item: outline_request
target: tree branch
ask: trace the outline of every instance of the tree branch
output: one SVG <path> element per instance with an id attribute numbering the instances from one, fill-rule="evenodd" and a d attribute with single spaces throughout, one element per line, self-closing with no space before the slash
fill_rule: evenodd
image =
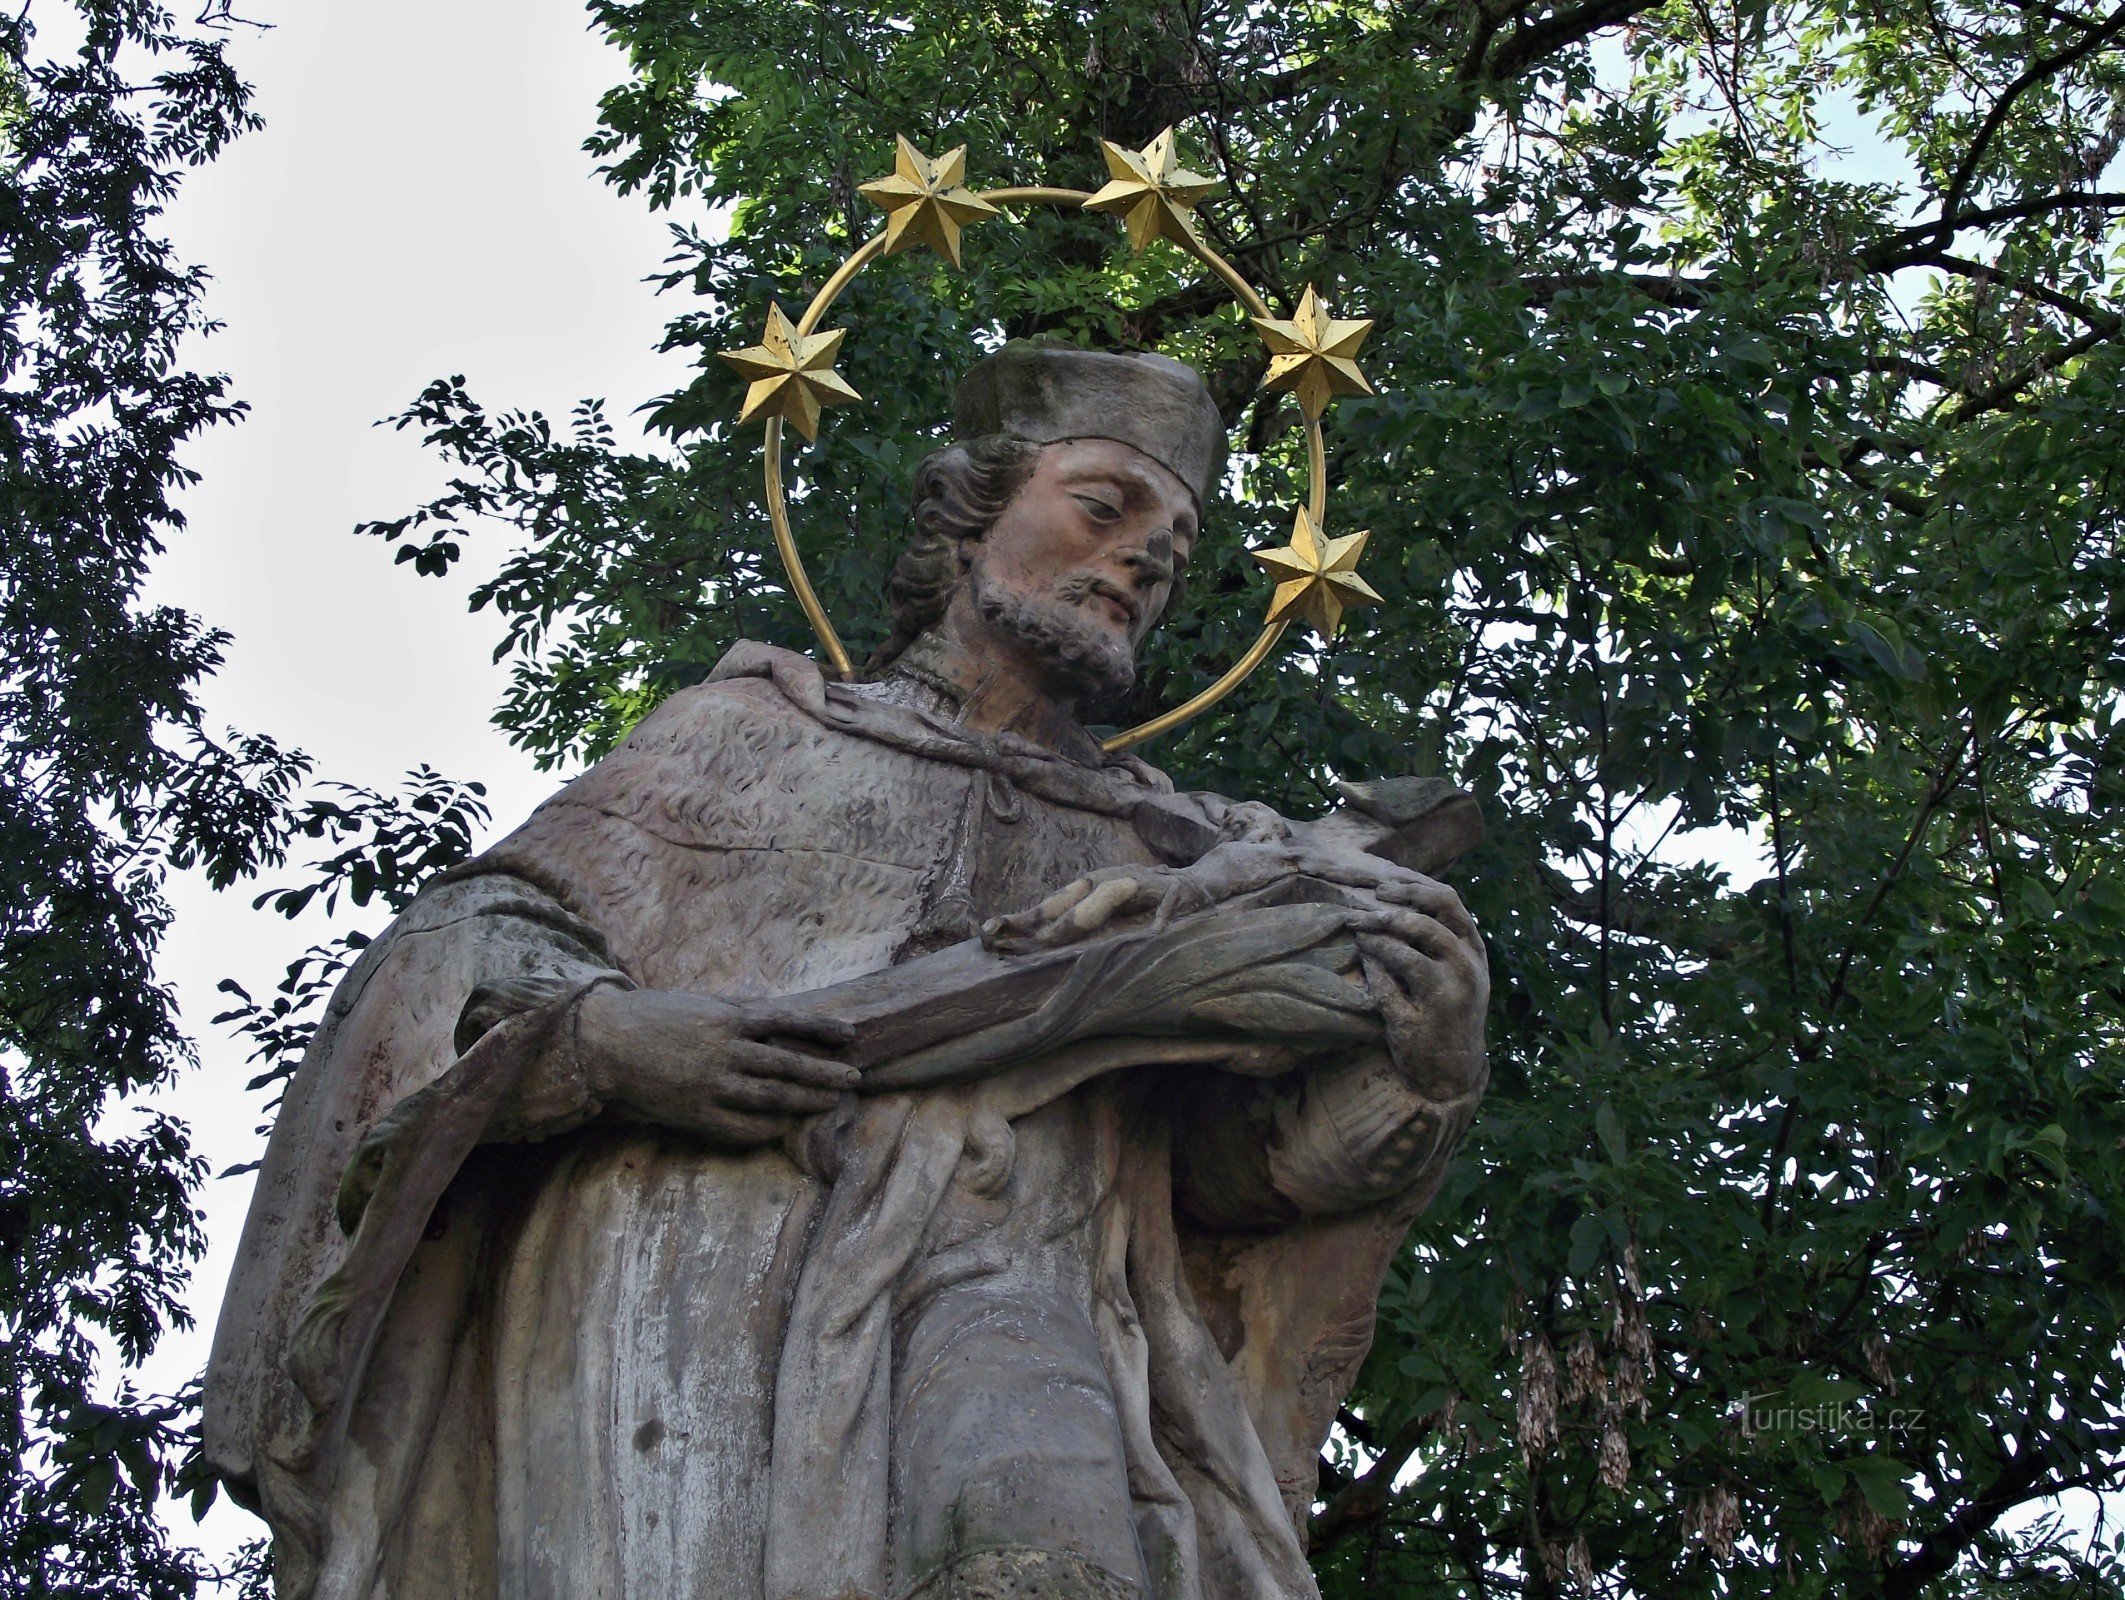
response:
<path id="1" fill-rule="evenodd" d="M 1427 1436 L 1445 1423 L 1448 1408 L 1414 1415 L 1398 1429 L 1368 1469 L 1335 1494 L 1309 1524 L 1309 1548 L 1318 1555 L 1349 1534 L 1378 1523 L 1388 1512 L 1393 1481 Z"/>
<path id="2" fill-rule="evenodd" d="M 1857 370 L 1930 383 L 1944 389 L 1953 389 L 1953 381 L 1944 370 L 1933 364 L 1902 355 L 1882 354 L 1868 356 L 1857 364 Z"/>
<path id="3" fill-rule="evenodd" d="M 2068 190 L 1957 213 L 1945 227 L 1939 219 L 1902 228 L 1857 252 L 1856 259 L 1874 271 L 1889 271 L 1905 264 L 1902 253 L 1914 244 L 1929 241 L 1946 243 L 1951 236 L 1962 231 L 2030 217 L 2057 210 L 2125 208 L 2125 192 Z"/>
<path id="4" fill-rule="evenodd" d="M 2102 329 L 2114 337 L 2125 325 L 2125 319 L 2118 314 L 2052 288 L 2038 280 L 1991 265 L 1956 256 L 1944 250 L 1914 252 L 1913 265 L 1931 265 L 1979 283 L 1999 283 L 2023 295 L 2062 311 L 2092 328 Z"/>
<path id="5" fill-rule="evenodd" d="M 2007 404 L 2031 385 L 2069 361 L 2093 349 L 2114 336 L 2109 330 L 2091 330 L 2027 364 L 2020 372 L 1987 389 L 1964 397 L 1944 419 L 1951 425 L 1958 425 Z"/>
<path id="6" fill-rule="evenodd" d="M 1963 764 L 1972 742 L 1972 734 L 1966 727 L 1944 752 L 1903 843 L 1888 870 L 1883 875 L 1854 925 L 1854 943 L 1847 946 L 1835 970 L 1822 1008 L 1823 1025 L 1816 1031 L 1809 1056 L 1818 1055 L 1826 1042 L 1837 1011 L 1846 992 L 1851 970 L 1857 956 L 1857 933 L 1870 927 L 1877 913 L 1898 883 L 1938 809 L 1964 778 Z"/>
<path id="7" fill-rule="evenodd" d="M 2007 0 L 2015 10 L 2039 15 L 2054 23 L 2086 31 L 2098 25 L 2084 17 L 2076 16 L 2054 5 L 2043 3 L 2039 0 Z"/>
<path id="8" fill-rule="evenodd" d="M 1367 1449 L 1378 1449 L 1377 1429 L 1347 1406 L 1342 1406 L 1337 1411 L 1336 1422 L 1349 1436 Z"/>
<path id="9" fill-rule="evenodd" d="M 1488 82 L 1514 77 L 1527 67 L 1607 27 L 1619 25 L 1642 13 L 1659 8 L 1642 0 L 1591 0 L 1587 3 L 1516 28 L 1480 58 L 1474 76 Z"/>
<path id="10" fill-rule="evenodd" d="M 1571 921 L 1607 928 L 1628 937 L 1645 939 L 1707 960 L 1729 959 L 1743 949 L 1746 942 L 1728 933 L 1695 925 L 1670 908 L 1612 892 L 1606 897 L 1576 889 L 1552 868 L 1538 862 L 1536 869 L 1554 907 Z"/>
<path id="11" fill-rule="evenodd" d="M 1812 449 L 1803 451 L 1803 464 L 1814 469 L 1834 469 L 1867 493 L 1877 496 L 1893 508 L 1908 515 L 1921 518 L 1931 514 L 1935 506 L 1931 500 L 1896 486 L 1882 483 L 1855 461 L 1850 452 L 1843 460 Z"/>
<path id="12" fill-rule="evenodd" d="M 2028 1445 L 2005 1465 L 1998 1477 L 1932 1533 L 1920 1541 L 1917 1552 L 1885 1571 L 1882 1592 L 1886 1600 L 1914 1600 L 1931 1581 L 1948 1571 L 1963 1552 L 2008 1511 L 2032 1498 L 2043 1472 L 2038 1450 Z"/>
<path id="13" fill-rule="evenodd" d="M 1622 284 L 1659 304 L 1684 309 L 1701 309 L 1708 304 L 1715 284 L 1710 280 L 1625 272 L 1592 272 L 1564 274 L 1532 274 L 1513 280 L 1528 297 L 1531 304 L 1546 304 L 1563 294 Z"/>
<path id="14" fill-rule="evenodd" d="M 1704 309 L 1720 287 L 1717 275 L 1689 279 L 1676 274 L 1631 273 L 1616 271 L 1524 275 L 1515 281 L 1533 304 L 1546 304 L 1562 294 L 1622 283 L 1659 304 L 1687 310 Z M 1945 265 L 1950 258 L 1944 257 L 1940 222 L 1930 222 L 1902 228 L 1859 250 L 1850 258 L 1871 273 L 1888 273 L 1913 265 Z M 1952 233 L 2066 209 L 2125 209 L 2125 191 L 2065 191 L 1960 213 L 1947 232 Z M 1974 272 L 1987 271 L 2007 282 L 2010 276 L 1974 263 L 1959 263 Z"/>
<path id="15" fill-rule="evenodd" d="M 1981 125 L 1944 194 L 1935 234 L 1943 237 L 1952 231 L 1951 221 L 1959 211 L 1987 151 L 2016 100 L 2029 89 L 2068 68 L 2125 31 L 2125 6 L 2121 6 L 2100 24 L 2066 49 L 2032 63 L 2000 96 Z"/>

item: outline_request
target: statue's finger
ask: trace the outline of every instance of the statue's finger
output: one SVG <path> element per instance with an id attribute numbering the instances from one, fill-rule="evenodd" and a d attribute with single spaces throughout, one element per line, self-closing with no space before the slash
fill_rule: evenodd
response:
<path id="1" fill-rule="evenodd" d="M 1115 914 L 1130 906 L 1138 897 L 1141 887 L 1136 877 L 1117 877 L 1098 883 L 1066 914 L 1041 935 L 1041 943 L 1049 945 L 1066 943 L 1099 932 Z"/>
<path id="2" fill-rule="evenodd" d="M 1090 878 L 1079 878 L 1048 896 L 1035 909 L 1031 917 L 1043 923 L 1051 923 L 1061 918 L 1093 893 L 1094 886 Z M 1007 923 L 1017 922 L 1018 916 L 1005 919 Z"/>
<path id="3" fill-rule="evenodd" d="M 1434 1024 L 1472 1007 L 1478 1015 L 1487 1003 L 1488 984 L 1480 973 L 1472 974 L 1456 962 L 1433 959 L 1395 939 L 1360 934 L 1357 941 L 1362 959 L 1369 958 L 1377 969 L 1392 979 L 1417 1014 Z"/>
<path id="4" fill-rule="evenodd" d="M 803 1052 L 760 1043 L 741 1042 L 733 1047 L 732 1060 L 740 1071 L 755 1077 L 776 1080 L 832 1095 L 853 1090 L 861 1081 L 859 1069 L 840 1062 Z"/>
<path id="5" fill-rule="evenodd" d="M 727 1112 L 778 1115 L 801 1115 L 813 1110 L 826 1110 L 838 1099 L 818 1091 L 735 1073 L 715 1085 L 712 1094 L 714 1105 Z"/>
<path id="6" fill-rule="evenodd" d="M 1390 942 L 1360 934 L 1356 939 L 1360 968 L 1367 990 L 1391 1036 L 1399 1029 L 1410 1029 L 1421 1023 L 1421 1013 L 1409 997 L 1397 974 L 1389 963 Z"/>
<path id="7" fill-rule="evenodd" d="M 849 1021 L 799 1009 L 778 1009 L 771 1006 L 756 1011 L 750 1031 L 756 1039 L 771 1035 L 834 1047 L 845 1046 L 855 1038 L 855 1028 Z"/>
<path id="8" fill-rule="evenodd" d="M 1132 905 L 1142 893 L 1145 886 L 1137 876 L 1116 877 L 1098 884 L 1071 912 L 1072 919 L 1089 928 L 1103 925 L 1108 918 Z"/>
<path id="9" fill-rule="evenodd" d="M 1043 924 L 1036 910 L 991 918 L 982 924 L 979 937 L 985 949 L 1005 954 L 1015 954 L 1031 947 Z"/>
<path id="10" fill-rule="evenodd" d="M 1365 932 L 1377 935 L 1383 934 L 1417 950 L 1434 960 L 1450 960 L 1461 946 L 1461 942 L 1451 930 L 1437 918 L 1419 911 L 1390 907 L 1363 916 L 1353 925 Z"/>
<path id="11" fill-rule="evenodd" d="M 810 1115 L 830 1110 L 840 1102 L 840 1092 L 808 1086 L 752 1071 L 742 1070 L 730 1075 L 715 1086 L 714 1097 L 719 1104 L 732 1110 L 788 1115 Z"/>
<path id="12" fill-rule="evenodd" d="M 1432 879 L 1419 877 L 1413 880 L 1398 880 L 1382 883 L 1376 890 L 1378 897 L 1391 903 L 1406 905 L 1424 912 L 1440 921 L 1461 938 L 1474 940 L 1480 937 L 1473 920 L 1459 896 L 1451 887 Z"/>
<path id="13" fill-rule="evenodd" d="M 1451 982 L 1446 964 L 1413 948 L 1398 935 L 1359 935 L 1359 948 L 1395 978 L 1404 993 L 1416 1001 L 1426 1001 L 1437 997 Z"/>

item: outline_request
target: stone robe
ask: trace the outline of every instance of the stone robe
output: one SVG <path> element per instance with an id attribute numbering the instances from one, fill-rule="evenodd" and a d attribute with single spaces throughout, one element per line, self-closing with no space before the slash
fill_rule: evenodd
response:
<path id="1" fill-rule="evenodd" d="M 286 1099 L 265 1160 L 207 1376 L 208 1460 L 273 1525 L 280 1592 L 308 1600 L 613 1597 L 767 1600 L 1028 1595 L 1169 1600 L 1297 1600 L 1315 1593 L 1302 1548 L 1319 1446 L 1368 1346 L 1378 1277 L 1438 1177 L 1482 1086 L 1430 1101 L 1389 1069 L 1358 985 L 1322 975 L 1338 912 L 1299 904 L 1252 915 L 1284 942 L 1258 965 L 1204 978 L 1142 1038 L 1126 966 L 1080 971 L 1027 1022 L 955 1021 L 988 1052 L 945 1043 L 783 1144 L 738 1152 L 623 1120 L 602 1104 L 573 1056 L 573 1001 L 604 982 L 741 997 L 863 993 L 897 963 L 990 961 L 965 940 L 978 924 L 1102 866 L 1189 862 L 1219 841 L 1213 815 L 1139 762 L 967 733 L 919 680 L 830 688 L 804 658 L 742 646 L 709 683 L 675 697 L 501 845 L 431 886 L 349 972 Z M 1233 1040 L 1265 1006 L 1318 1035 L 1303 1068 L 1252 1078 Z M 1139 966 L 1182 961 L 1140 942 Z"/>

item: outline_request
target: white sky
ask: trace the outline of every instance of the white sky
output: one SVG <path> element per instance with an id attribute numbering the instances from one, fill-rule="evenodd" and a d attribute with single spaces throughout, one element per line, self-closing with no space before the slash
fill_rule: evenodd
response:
<path id="1" fill-rule="evenodd" d="M 583 396 L 608 397 L 626 439 L 631 406 L 686 380 L 685 359 L 653 352 L 675 300 L 642 283 L 665 255 L 666 223 L 605 187 L 582 149 L 600 94 L 624 76 L 625 60 L 587 32 L 577 0 L 340 0 L 270 8 L 276 28 L 238 34 L 232 53 L 268 125 L 188 181 L 168 220 L 180 255 L 212 267 L 211 311 L 228 326 L 192 353 L 195 366 L 229 372 L 253 415 L 186 452 L 203 481 L 183 501 L 192 523 L 158 567 L 150 598 L 187 607 L 234 636 L 227 666 L 205 689 L 210 722 L 269 733 L 315 756 L 319 776 L 386 788 L 419 762 L 486 783 L 502 830 L 555 787 L 487 723 L 506 677 L 489 659 L 498 625 L 464 611 L 469 579 L 419 579 L 381 542 L 351 535 L 358 520 L 404 513 L 441 484 L 442 470 L 413 435 L 370 426 L 407 404 L 432 376 L 461 372 L 489 407 L 534 406 L 562 416 Z M 257 1155 L 262 1096 L 246 1094 L 243 1050 L 207 1020 L 223 1005 L 215 984 L 234 975 L 259 995 L 322 929 L 251 910 L 252 888 L 217 896 L 188 880 L 172 886 L 176 918 L 159 965 L 176 990 L 203 1062 L 166 1101 L 187 1119 L 215 1172 Z M 201 1196 L 210 1246 L 190 1285 L 196 1329 L 167 1338 L 144 1381 L 169 1390 L 200 1368 L 249 1197 L 250 1178 L 208 1181 Z M 210 1550 L 228 1550 L 258 1525 L 224 1503 L 201 1531 Z"/>

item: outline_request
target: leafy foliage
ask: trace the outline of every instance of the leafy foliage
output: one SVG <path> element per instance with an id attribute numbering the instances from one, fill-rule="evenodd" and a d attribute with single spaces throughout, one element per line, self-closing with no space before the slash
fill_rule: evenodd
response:
<path id="1" fill-rule="evenodd" d="M 2073 0 L 1304 3 L 595 0 L 590 10 L 632 60 L 593 143 L 619 187 L 703 222 L 676 225 L 668 283 L 695 293 L 666 338 L 688 360 L 753 342 L 771 294 L 794 308 L 875 223 L 856 196 L 903 130 L 930 150 L 968 142 L 976 182 L 1096 184 L 1095 134 L 1139 145 L 1171 122 L 1228 191 L 1203 210 L 1210 235 L 1286 314 L 1307 282 L 1381 324 L 1364 356 L 1379 393 L 1330 414 L 1336 523 L 1375 530 L 1367 574 L 1388 598 L 1332 644 L 1296 647 L 1226 709 L 1153 752 L 1183 781 L 1318 810 L 1334 776 L 1444 771 L 1483 797 L 1493 838 L 1460 877 L 1492 944 L 1494 1093 L 1459 1170 L 1384 1289 L 1380 1335 L 1326 1472 L 1314 1548 L 1329 1594 L 2120 1594 L 2117 1557 L 2018 1510 L 2125 1470 L 2120 853 L 2120 300 L 2125 13 Z M 498 611 L 515 677 L 500 720 L 547 763 L 589 759 L 742 635 L 803 647 L 803 619 L 776 579 L 736 383 L 708 359 L 651 412 L 668 449 L 625 454 L 593 405 L 565 432 L 438 382 L 406 414 L 460 469 L 444 496 L 378 531 L 422 572 L 449 572 L 477 520 L 510 523 L 517 543 L 474 603 Z M 1244 439 L 1241 503 L 1223 509 L 1124 721 L 1203 687 L 1246 645 L 1261 597 L 1241 546 L 1286 526 L 1298 468 L 1292 411 L 1251 398 L 1264 361 L 1253 334 L 1167 250 L 1131 261 L 1100 219 L 1045 214 L 970 231 L 963 275 L 920 253 L 871 267 L 845 303 L 844 374 L 871 400 L 796 462 L 799 542 L 857 653 L 876 642 L 905 485 L 974 346 L 1006 332 L 1159 346 L 1200 362 Z"/>
<path id="2" fill-rule="evenodd" d="M 334 848 L 311 862 L 309 882 L 259 894 L 253 904 L 294 920 L 315 904 L 328 914 L 337 912 L 342 895 L 356 909 L 375 904 L 394 914 L 406 907 L 424 882 L 471 856 L 475 836 L 490 817 L 484 784 L 449 780 L 424 765 L 406 776 L 403 793 L 394 795 L 336 782 L 306 800 L 291 823 L 291 832 Z M 281 1084 L 294 1073 L 342 976 L 371 941 L 369 933 L 351 926 L 296 957 L 268 997 L 256 1000 L 237 978 L 224 979 L 217 987 L 235 1002 L 211 1020 L 248 1041 L 259 1071 L 245 1086 L 251 1092 Z M 256 1169 L 255 1161 L 228 1168 L 223 1177 Z"/>
<path id="3" fill-rule="evenodd" d="M 148 4 L 86 0 L 66 19 L 81 43 L 52 55 L 37 49 L 28 9 L 0 18 L 5 183 L 0 183 L 0 827 L 7 890 L 0 898 L 0 1565 L 12 1594 L 189 1595 L 200 1577 L 193 1556 L 171 1545 L 153 1512 L 172 1475 L 189 1403 L 98 1380 L 99 1351 L 136 1364 L 182 1312 L 182 1272 L 200 1244 L 189 1195 L 200 1173 L 180 1123 L 127 1108 L 191 1059 L 152 961 L 169 916 L 160 888 L 171 868 L 197 868 L 220 887 L 279 857 L 303 759 L 253 735 L 213 736 L 194 693 L 219 660 L 225 639 L 194 617 L 139 601 L 146 564 L 184 523 L 170 496 L 190 478 L 179 457 L 193 436 L 239 412 L 221 379 L 185 370 L 178 346 L 202 328 L 200 272 L 174 261 L 156 223 L 184 168 L 207 160 L 254 121 L 212 15 L 188 27 Z"/>

